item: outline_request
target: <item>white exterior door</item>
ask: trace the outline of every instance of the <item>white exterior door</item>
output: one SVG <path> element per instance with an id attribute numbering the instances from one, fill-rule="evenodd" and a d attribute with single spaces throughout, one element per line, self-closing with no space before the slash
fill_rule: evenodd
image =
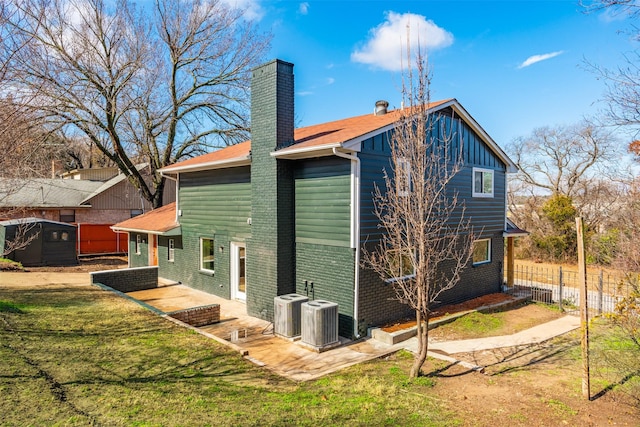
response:
<path id="1" fill-rule="evenodd" d="M 245 263 L 246 255 L 246 250 L 245 243 L 235 242 L 231 242 L 231 267 L 230 271 L 231 281 L 231 295 L 232 299 L 236 299 L 242 301 L 246 301 L 246 261 Z"/>

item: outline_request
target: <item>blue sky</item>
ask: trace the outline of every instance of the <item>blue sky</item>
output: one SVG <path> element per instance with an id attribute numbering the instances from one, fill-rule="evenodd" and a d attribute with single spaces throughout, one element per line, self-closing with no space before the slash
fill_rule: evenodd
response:
<path id="1" fill-rule="evenodd" d="M 410 20 L 411 34 L 426 44 L 429 64 L 433 74 L 432 99 L 457 98 L 495 140 L 503 146 L 516 137 L 529 135 L 534 128 L 549 125 L 573 124 L 583 117 L 596 114 L 602 106 L 597 102 L 603 95 L 606 85 L 595 74 L 586 70 L 585 60 L 607 68 L 623 65 L 623 54 L 636 48 L 636 43 L 620 32 L 631 24 L 622 18 L 603 13 L 586 14 L 576 1 L 461 1 L 361 1 L 357 0 L 279 1 L 239 0 L 251 6 L 246 16 L 256 19 L 262 29 L 272 31 L 274 37 L 270 56 L 294 63 L 296 79 L 296 115 L 299 127 L 371 112 L 377 99 L 386 99 L 393 108 L 400 106 L 401 73 L 398 69 L 401 39 L 406 40 L 406 21 Z"/>

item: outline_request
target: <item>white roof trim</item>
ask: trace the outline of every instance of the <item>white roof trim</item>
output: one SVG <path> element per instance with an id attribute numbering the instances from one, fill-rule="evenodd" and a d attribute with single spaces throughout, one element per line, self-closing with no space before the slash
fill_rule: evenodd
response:
<path id="1" fill-rule="evenodd" d="M 174 166 L 168 166 L 159 170 L 162 173 L 172 173 L 193 172 L 206 170 L 228 168 L 232 167 L 250 165 L 251 163 L 251 156 L 245 156 L 228 159 L 208 162 L 190 165 L 173 167 Z"/>
<path id="2" fill-rule="evenodd" d="M 118 232 L 122 232 L 144 234 L 151 234 L 155 235 L 164 236 L 179 235 L 181 226 L 177 224 L 177 226 L 165 231 L 156 231 L 140 229 L 119 227 L 113 226 L 110 227 L 113 231 Z M 178 229 L 178 233 L 174 232 Z"/>
<path id="3" fill-rule="evenodd" d="M 279 151 L 275 151 L 270 153 L 271 156 L 277 158 L 301 158 L 312 157 L 316 156 L 318 152 L 328 151 L 328 155 L 332 154 L 332 149 L 342 147 L 342 142 L 338 142 L 334 143 L 316 146 L 297 148 L 293 148 L 291 149 L 287 148 Z M 307 155 L 312 154 L 314 155 Z"/>
<path id="4" fill-rule="evenodd" d="M 507 169 L 507 173 L 514 173 L 518 172 L 518 167 L 492 138 L 487 133 L 480 125 L 455 98 L 438 106 L 437 109 L 441 109 L 450 106 L 476 131 L 483 140 L 506 165 Z"/>

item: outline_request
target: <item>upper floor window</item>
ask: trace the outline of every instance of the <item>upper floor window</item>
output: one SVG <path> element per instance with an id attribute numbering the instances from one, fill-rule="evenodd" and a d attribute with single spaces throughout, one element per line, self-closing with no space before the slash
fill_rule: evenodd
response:
<path id="1" fill-rule="evenodd" d="M 490 169 L 473 168 L 473 197 L 494 197 L 494 171 Z"/>
<path id="2" fill-rule="evenodd" d="M 405 197 L 409 195 L 411 190 L 411 165 L 409 160 L 404 158 L 398 158 L 396 164 L 396 187 L 398 195 Z"/>

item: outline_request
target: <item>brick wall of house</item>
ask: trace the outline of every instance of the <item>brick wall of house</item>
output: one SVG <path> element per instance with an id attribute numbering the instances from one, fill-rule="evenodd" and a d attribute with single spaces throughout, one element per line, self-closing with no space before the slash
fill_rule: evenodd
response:
<path id="1" fill-rule="evenodd" d="M 414 312 L 406 305 L 399 302 L 396 297 L 393 284 L 382 281 L 376 273 L 369 269 L 361 268 L 360 273 L 360 290 L 359 294 L 360 306 L 358 315 L 359 319 L 359 330 L 365 334 L 368 327 L 380 325 L 403 318 L 414 316 Z M 492 255 L 490 263 L 475 266 L 469 265 L 462 274 L 460 282 L 453 288 L 443 293 L 435 305 L 453 304 L 491 293 L 501 292 L 504 251 L 504 243 L 501 235 L 492 236 Z"/>
<path id="2" fill-rule="evenodd" d="M 144 267 L 99 271 L 90 273 L 91 283 L 99 283 L 124 293 L 156 288 L 158 285 L 158 266 Z"/>
<path id="3" fill-rule="evenodd" d="M 353 337 L 354 279 L 354 268 L 355 250 L 351 248 L 334 246 L 296 243 L 296 293 L 307 296 L 313 300 L 326 300 L 338 304 L 339 316 L 339 335 L 346 337 Z"/>

